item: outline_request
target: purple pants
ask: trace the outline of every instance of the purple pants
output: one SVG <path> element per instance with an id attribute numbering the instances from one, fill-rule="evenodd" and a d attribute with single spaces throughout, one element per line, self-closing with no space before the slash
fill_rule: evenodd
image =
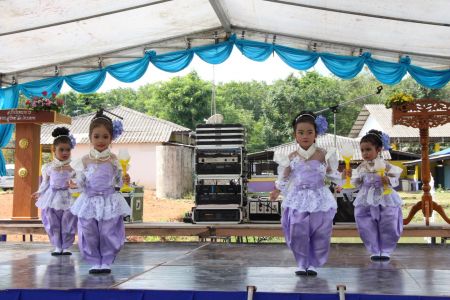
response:
<path id="1" fill-rule="evenodd" d="M 51 244 L 55 247 L 62 249 L 66 249 L 70 248 L 74 241 L 75 237 L 77 221 L 77 217 L 70 212 L 70 210 L 56 210 L 52 208 L 46 208 L 41 210 L 41 216 L 44 227 L 49 237 Z"/>
<path id="2" fill-rule="evenodd" d="M 380 205 L 378 206 L 359 206 L 355 207 L 355 219 L 360 236 L 364 243 L 366 248 L 371 255 L 389 254 L 393 252 L 400 237 L 403 230 L 403 223 L 401 207 L 384 207 Z"/>
<path id="3" fill-rule="evenodd" d="M 116 256 L 122 247 L 125 241 L 125 228 L 122 215 L 112 219 L 99 221 L 95 219 L 90 219 L 78 218 L 78 241 L 81 254 L 85 260 L 94 265 L 108 264 L 108 265 L 112 264 Z"/>
<path id="4" fill-rule="evenodd" d="M 282 226 L 287 246 L 291 249 L 297 262 L 299 269 L 306 269 L 310 267 L 321 267 L 327 260 L 330 247 L 330 242 L 332 231 L 332 224 L 336 209 L 331 209 L 326 212 L 300 212 L 291 208 L 285 208 L 283 212 L 282 221 Z"/>

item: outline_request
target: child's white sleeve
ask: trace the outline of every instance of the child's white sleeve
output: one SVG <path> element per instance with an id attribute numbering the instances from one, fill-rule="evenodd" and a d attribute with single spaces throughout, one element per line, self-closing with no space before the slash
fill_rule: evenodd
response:
<path id="1" fill-rule="evenodd" d="M 403 171 L 403 169 L 394 165 L 390 164 L 386 162 L 387 177 L 389 178 L 390 185 L 393 187 L 395 187 L 399 185 L 399 180 L 400 176 Z"/>
<path id="2" fill-rule="evenodd" d="M 288 156 L 288 155 L 276 152 L 275 151 L 273 160 L 278 164 L 277 170 L 278 172 L 278 177 L 275 183 L 276 188 L 280 190 L 283 195 L 285 195 L 287 188 L 289 184 L 290 170 L 291 172 L 290 165 L 290 160 Z"/>
<path id="3" fill-rule="evenodd" d="M 362 182 L 362 178 L 361 165 L 354 169 L 352 170 L 351 183 L 352 184 L 356 187 L 360 186 Z"/>
<path id="4" fill-rule="evenodd" d="M 333 182 L 338 185 L 342 185 L 342 175 L 338 170 L 339 165 L 339 161 L 336 150 L 332 148 L 327 151 L 327 152 L 325 156 L 325 160 L 327 167 L 326 177 Z"/>
<path id="5" fill-rule="evenodd" d="M 79 190 L 83 190 L 85 186 L 85 182 L 86 178 L 84 172 L 85 167 L 83 161 L 83 159 L 78 159 L 74 161 L 72 161 L 71 166 L 73 170 L 73 174 L 72 174 L 75 182 Z"/>
<path id="6" fill-rule="evenodd" d="M 42 180 L 38 189 L 37 192 L 38 193 L 40 194 L 46 191 L 49 187 L 49 177 L 48 173 L 50 166 L 49 164 L 44 164 L 41 169 L 41 172 Z"/>

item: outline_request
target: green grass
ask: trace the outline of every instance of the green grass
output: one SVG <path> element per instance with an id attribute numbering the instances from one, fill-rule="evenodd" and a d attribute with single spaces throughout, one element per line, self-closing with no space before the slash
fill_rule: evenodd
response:
<path id="1" fill-rule="evenodd" d="M 402 211 L 403 213 L 403 217 L 406 218 L 413 205 L 420 201 L 422 197 L 422 192 L 420 191 L 418 192 L 399 192 L 399 194 L 402 199 L 404 203 Z M 450 191 L 443 191 L 441 192 L 436 192 L 433 196 L 433 200 L 437 203 L 442 206 L 447 216 L 450 217 Z M 420 210 L 412 219 L 411 224 L 423 224 L 425 223 L 423 214 Z M 438 213 L 434 212 L 432 217 L 431 222 L 438 223 L 446 223 L 443 219 Z"/>

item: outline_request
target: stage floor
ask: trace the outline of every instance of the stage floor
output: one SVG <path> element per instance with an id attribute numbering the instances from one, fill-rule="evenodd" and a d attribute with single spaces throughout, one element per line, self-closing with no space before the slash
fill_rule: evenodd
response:
<path id="1" fill-rule="evenodd" d="M 89 275 L 87 270 L 91 267 L 82 260 L 76 247 L 72 256 L 51 257 L 49 244 L 39 243 L 17 243 L 1 242 L 0 247 L 0 289 L 49 288 L 63 289 L 82 288 L 154 289 L 163 290 L 196 290 L 245 291 L 247 285 L 255 285 L 259 291 L 274 292 L 336 293 L 336 284 L 346 284 L 347 293 L 450 296 L 450 248 L 446 245 L 418 245 L 400 244 L 389 263 L 371 263 L 362 244 L 333 244 L 328 263 L 320 269 L 317 277 L 303 277 L 295 276 L 295 262 L 291 253 L 284 244 L 172 243 L 127 243 L 119 255 L 112 269 L 112 274 L 104 275 Z"/>

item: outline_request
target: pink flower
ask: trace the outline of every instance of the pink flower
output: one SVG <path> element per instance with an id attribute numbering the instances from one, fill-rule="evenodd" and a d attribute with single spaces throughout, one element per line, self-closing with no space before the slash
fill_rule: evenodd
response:
<path id="1" fill-rule="evenodd" d="M 53 91 L 51 95 L 53 99 L 54 98 L 56 97 L 56 93 L 54 92 Z"/>
<path id="2" fill-rule="evenodd" d="M 30 99 L 29 101 L 28 99 L 25 103 L 26 105 L 30 105 L 31 103 Z"/>
<path id="3" fill-rule="evenodd" d="M 56 98 L 56 102 L 58 106 L 63 106 L 64 104 L 64 99 L 58 98 L 57 100 Z"/>
<path id="4" fill-rule="evenodd" d="M 43 96 L 47 96 L 48 92 L 47 94 L 47 91 L 43 91 L 42 94 Z"/>

